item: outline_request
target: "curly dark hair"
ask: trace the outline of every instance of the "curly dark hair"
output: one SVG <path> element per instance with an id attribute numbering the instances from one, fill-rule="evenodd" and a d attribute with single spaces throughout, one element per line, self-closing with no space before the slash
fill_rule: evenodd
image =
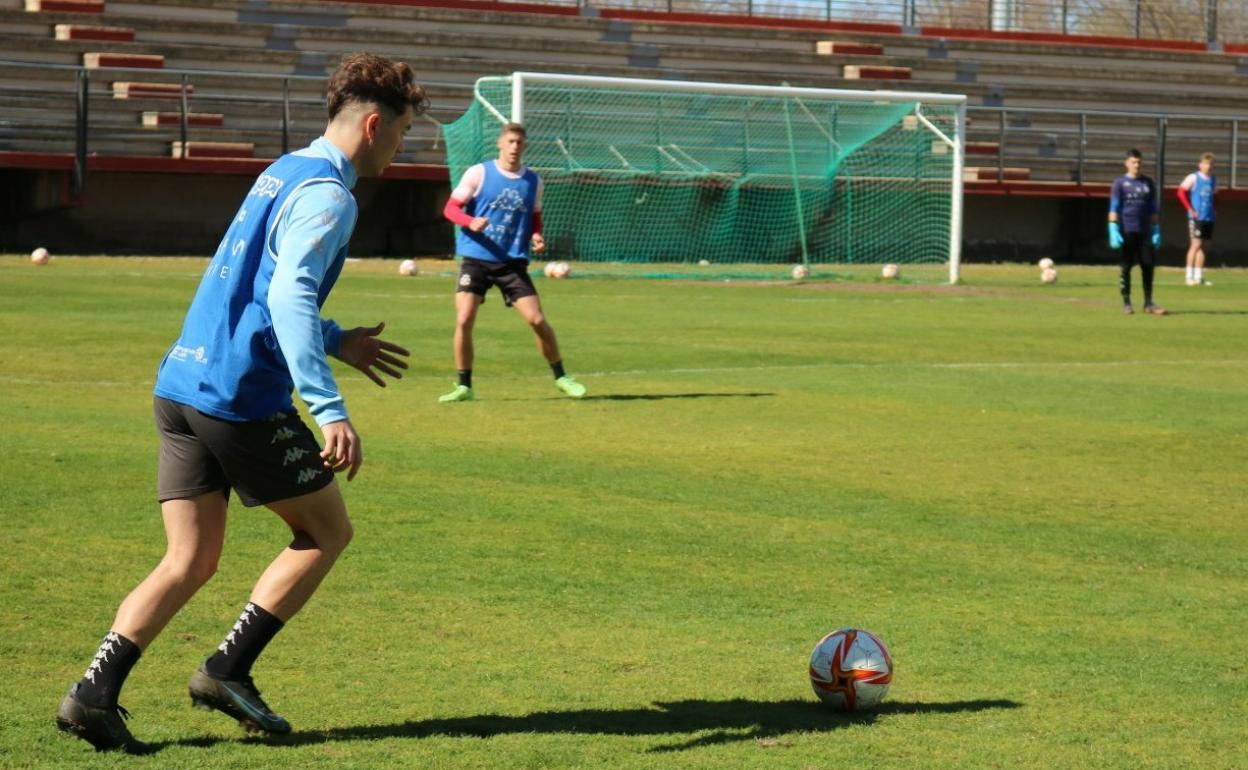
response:
<path id="1" fill-rule="evenodd" d="M 430 107 L 424 88 L 415 82 L 413 70 L 405 63 L 395 62 L 385 57 L 366 53 L 346 54 L 330 79 L 327 88 L 327 106 L 329 119 L 333 120 L 344 107 L 353 102 L 383 106 L 394 115 L 402 114 L 406 105 L 411 105 L 414 115 L 421 115 Z"/>

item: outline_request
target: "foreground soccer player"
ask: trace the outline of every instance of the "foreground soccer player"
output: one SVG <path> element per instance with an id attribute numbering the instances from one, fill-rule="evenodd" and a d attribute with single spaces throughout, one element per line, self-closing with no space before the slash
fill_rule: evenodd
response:
<path id="1" fill-rule="evenodd" d="M 537 292 L 527 270 L 529 252 L 540 253 L 545 246 L 542 234 L 541 205 L 542 182 L 535 172 L 521 163 L 528 136 L 524 127 L 513 122 L 504 126 L 497 141 L 498 159 L 469 167 L 452 193 L 444 209 L 444 217 L 460 227 L 456 247 L 462 263 L 456 289 L 457 318 L 453 344 L 458 377 L 456 388 L 438 399 L 442 403 L 472 400 L 473 328 L 478 310 L 490 286 L 498 286 L 507 306 L 514 306 L 534 331 L 539 349 L 551 367 L 557 389 L 572 398 L 583 398 L 587 389 L 565 372 L 555 333 L 545 318 Z"/>
<path id="2" fill-rule="evenodd" d="M 178 611 L 214 573 L 223 546 L 229 489 L 234 489 L 245 506 L 265 505 L 288 523 L 294 538 L 262 574 L 237 621 L 212 656 L 191 677 L 189 688 L 193 704 L 221 711 L 251 729 L 287 734 L 291 725 L 264 702 L 251 677 L 251 666 L 270 640 L 305 604 L 352 538 L 352 526 L 332 472 L 345 470 L 352 480 L 363 461 L 360 439 L 352 425 L 325 357 L 329 352 L 385 387 L 378 372 L 400 378 L 408 351 L 378 337 L 385 323 L 346 330 L 320 316 L 320 309 L 341 272 L 358 211 L 351 191 L 358 177 L 379 175 L 402 147 L 404 132 L 428 104 L 408 65 L 358 53 L 345 58 L 328 83 L 329 122 L 324 135 L 306 148 L 277 160 L 257 179 L 228 229 L 191 303 L 181 334 L 160 365 L 155 390 L 154 414 L 160 438 L 158 493 L 168 546 L 162 561 L 123 601 L 111 628 L 82 679 L 71 687 L 58 709 L 56 725 L 103 750 L 144 751 L 121 719 L 128 714 L 117 702 L 126 678 L 140 655 Z M 323 450 L 294 409 L 291 388 L 296 389 L 323 433 Z"/>
<path id="3" fill-rule="evenodd" d="M 1215 214 L 1214 205 L 1217 181 L 1212 172 L 1214 154 L 1206 152 L 1200 158 L 1197 171 L 1189 174 L 1179 186 L 1177 196 L 1188 213 L 1189 247 L 1186 257 L 1186 269 L 1185 282 L 1187 286 L 1211 286 L 1204 278 L 1203 272 L 1206 260 L 1204 245 L 1213 238 Z"/>
<path id="4" fill-rule="evenodd" d="M 1129 315 L 1134 313 L 1130 293 L 1130 274 L 1132 266 L 1138 262 L 1140 266 L 1145 303 L 1143 311 L 1155 315 L 1165 315 L 1168 311 L 1152 302 L 1156 250 L 1160 248 L 1161 238 L 1154 184 L 1150 177 L 1140 175 L 1141 153 L 1136 149 L 1130 149 L 1124 161 L 1126 174 L 1115 179 L 1112 187 L 1108 223 L 1108 235 L 1111 248 L 1121 250 L 1120 273 L 1120 291 L 1123 302 L 1123 312 Z"/>

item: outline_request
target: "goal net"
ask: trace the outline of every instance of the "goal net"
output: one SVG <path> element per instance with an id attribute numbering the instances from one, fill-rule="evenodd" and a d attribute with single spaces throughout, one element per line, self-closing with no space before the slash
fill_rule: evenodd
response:
<path id="1" fill-rule="evenodd" d="M 761 275 L 775 275 L 796 265 L 949 262 L 951 280 L 958 280 L 965 97 L 959 95 L 755 86 L 518 72 L 477 80 L 472 107 L 445 130 L 450 171 L 454 181 L 471 165 L 497 156 L 496 139 L 505 121 L 523 123 L 530 139 L 524 161 L 544 179 L 543 218 L 548 259 L 596 262 L 748 267 Z"/>

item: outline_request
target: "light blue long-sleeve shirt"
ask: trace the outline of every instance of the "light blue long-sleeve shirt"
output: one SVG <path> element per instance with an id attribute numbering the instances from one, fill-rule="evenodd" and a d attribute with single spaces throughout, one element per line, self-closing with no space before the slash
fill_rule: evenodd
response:
<path id="1" fill-rule="evenodd" d="M 357 210 L 354 199 L 336 182 L 328 181 L 303 185 L 287 202 L 288 210 L 270 236 L 268 246 L 276 256 L 276 266 L 269 289 L 268 300 L 275 335 L 282 350 L 297 392 L 307 405 L 318 426 L 349 418 L 344 402 L 325 354 L 338 356 L 342 330 L 333 320 L 321 320 L 318 304 L 318 291 L 337 254 L 346 247 L 356 224 Z M 339 172 L 348 189 L 355 187 L 358 175 L 347 156 L 324 136 L 296 155 L 328 159 Z"/>

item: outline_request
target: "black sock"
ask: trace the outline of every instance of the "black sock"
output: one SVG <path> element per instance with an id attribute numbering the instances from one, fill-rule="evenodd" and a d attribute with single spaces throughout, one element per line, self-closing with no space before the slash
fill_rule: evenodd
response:
<path id="1" fill-rule="evenodd" d="M 556 380 L 566 376 L 563 365 L 562 360 L 549 365 Z"/>
<path id="2" fill-rule="evenodd" d="M 249 675 L 252 666 L 263 650 L 285 623 L 257 605 L 249 602 L 216 653 L 205 662 L 205 669 L 209 675 L 217 679 L 240 680 Z"/>
<path id="3" fill-rule="evenodd" d="M 1131 291 L 1130 286 L 1130 280 L 1131 262 L 1125 262 L 1120 267 L 1120 291 L 1124 305 L 1129 305 L 1131 301 L 1130 295 Z"/>
<path id="4" fill-rule="evenodd" d="M 1141 264 L 1141 269 L 1144 298 L 1146 306 L 1152 305 L 1152 295 L 1154 275 L 1154 265 L 1148 264 Z"/>
<path id="5" fill-rule="evenodd" d="M 472 387 L 472 369 L 461 369 L 457 370 L 458 378 L 458 385 L 470 388 Z"/>
<path id="6" fill-rule="evenodd" d="M 121 690 L 129 673 L 141 655 L 141 650 L 130 640 L 110 630 L 103 640 L 91 664 L 78 684 L 77 695 L 83 702 L 96 707 L 108 707 L 115 706 Z"/>

